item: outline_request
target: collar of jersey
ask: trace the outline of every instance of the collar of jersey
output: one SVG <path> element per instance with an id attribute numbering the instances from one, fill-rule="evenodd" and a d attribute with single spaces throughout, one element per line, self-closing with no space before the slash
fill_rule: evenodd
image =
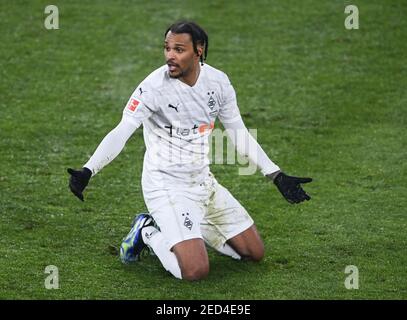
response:
<path id="1" fill-rule="evenodd" d="M 200 72 L 196 81 L 194 85 L 192 86 L 189 85 L 178 79 L 171 79 L 174 80 L 178 81 L 182 86 L 183 86 L 187 88 L 196 88 L 199 84 L 201 81 L 200 79 L 202 78 L 204 69 L 203 66 L 200 66 Z"/>

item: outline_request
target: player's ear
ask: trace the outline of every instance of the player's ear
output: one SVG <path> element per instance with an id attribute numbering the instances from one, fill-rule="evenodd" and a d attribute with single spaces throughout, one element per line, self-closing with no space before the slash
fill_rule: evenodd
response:
<path id="1" fill-rule="evenodd" d="M 203 47 L 200 45 L 198 45 L 197 48 L 197 56 L 200 57 L 202 56 L 203 52 Z"/>

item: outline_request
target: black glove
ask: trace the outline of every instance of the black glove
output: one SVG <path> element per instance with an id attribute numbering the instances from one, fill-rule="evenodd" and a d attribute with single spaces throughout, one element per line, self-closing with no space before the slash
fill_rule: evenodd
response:
<path id="1" fill-rule="evenodd" d="M 276 186 L 281 193 L 288 202 L 293 203 L 299 203 L 305 200 L 309 200 L 311 199 L 309 195 L 307 195 L 300 185 L 302 183 L 308 183 L 312 181 L 312 178 L 301 178 L 297 177 L 289 176 L 282 172 L 280 172 L 275 176 L 273 181 Z"/>
<path id="2" fill-rule="evenodd" d="M 76 170 L 69 168 L 68 167 L 67 171 L 71 176 L 69 182 L 69 187 L 70 189 L 74 194 L 76 196 L 81 200 L 84 201 L 84 198 L 82 193 L 88 184 L 89 181 L 92 175 L 92 174 L 91 170 L 85 167 L 81 169 L 83 170 Z"/>

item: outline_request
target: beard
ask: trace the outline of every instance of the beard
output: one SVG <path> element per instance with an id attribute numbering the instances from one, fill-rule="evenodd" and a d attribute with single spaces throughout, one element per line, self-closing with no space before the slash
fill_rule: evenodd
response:
<path id="1" fill-rule="evenodd" d="M 176 68 L 172 72 L 170 66 L 167 67 L 169 67 L 168 70 L 169 77 L 172 78 L 176 79 L 185 77 L 189 75 L 192 71 L 192 67 L 190 66 L 187 67 L 183 69 L 178 64 L 174 64 Z"/>
<path id="2" fill-rule="evenodd" d="M 184 72 L 181 70 L 177 72 L 173 72 L 169 71 L 169 74 L 168 72 L 170 78 L 174 78 L 175 79 L 180 78 L 184 76 Z"/>

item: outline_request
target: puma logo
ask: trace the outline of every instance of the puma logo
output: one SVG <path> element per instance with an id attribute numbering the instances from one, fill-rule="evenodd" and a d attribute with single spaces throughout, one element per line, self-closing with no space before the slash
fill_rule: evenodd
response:
<path id="1" fill-rule="evenodd" d="M 177 104 L 177 106 L 172 106 L 174 105 L 170 104 L 167 106 L 170 108 L 172 108 L 176 110 L 177 113 L 178 111 L 178 105 L 180 104 Z"/>

